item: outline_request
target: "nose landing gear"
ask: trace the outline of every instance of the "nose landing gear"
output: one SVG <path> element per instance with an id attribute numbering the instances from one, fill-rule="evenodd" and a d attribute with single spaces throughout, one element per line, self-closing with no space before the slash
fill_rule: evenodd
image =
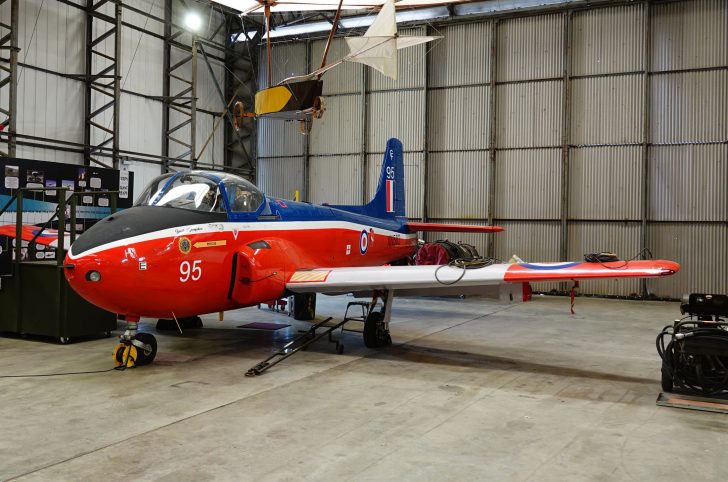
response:
<path id="1" fill-rule="evenodd" d="M 120 337 L 120 342 L 114 350 L 113 355 L 114 362 L 117 367 L 134 368 L 132 367 L 146 365 L 152 363 L 157 353 L 157 342 L 155 337 L 148 333 L 141 333 L 137 332 L 138 326 L 138 317 L 133 321 L 127 317 L 127 330 Z"/>

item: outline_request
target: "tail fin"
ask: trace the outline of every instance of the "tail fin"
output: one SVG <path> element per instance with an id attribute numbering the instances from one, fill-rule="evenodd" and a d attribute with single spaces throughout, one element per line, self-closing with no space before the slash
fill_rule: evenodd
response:
<path id="1" fill-rule="evenodd" d="M 405 194 L 403 152 L 402 144 L 397 138 L 390 138 L 387 143 L 376 192 L 372 200 L 364 206 L 338 205 L 330 205 L 330 207 L 358 214 L 385 219 L 405 218 Z"/>
<path id="2" fill-rule="evenodd" d="M 383 218 L 405 217 L 405 196 L 403 150 L 402 144 L 397 138 L 390 138 L 387 143 L 377 188 L 374 197 L 365 207 L 368 215 Z"/>

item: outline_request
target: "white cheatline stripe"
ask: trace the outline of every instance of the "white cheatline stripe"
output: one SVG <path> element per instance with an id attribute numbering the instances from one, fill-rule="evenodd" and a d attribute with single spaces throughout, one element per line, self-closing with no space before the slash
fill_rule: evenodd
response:
<path id="1" fill-rule="evenodd" d="M 95 247 L 75 255 L 71 251 L 67 252 L 70 259 L 75 259 L 109 249 L 125 246 L 136 243 L 184 235 L 191 235 L 230 232 L 236 231 L 239 233 L 243 231 L 253 232 L 268 231 L 295 231 L 333 229 L 344 229 L 359 232 L 363 230 L 373 229 L 375 234 L 390 236 L 398 236 L 403 239 L 409 239 L 416 238 L 416 233 L 406 234 L 367 225 L 343 221 L 279 221 L 277 222 L 251 222 L 243 223 L 229 222 L 202 224 L 183 226 L 165 229 L 123 239 Z"/>

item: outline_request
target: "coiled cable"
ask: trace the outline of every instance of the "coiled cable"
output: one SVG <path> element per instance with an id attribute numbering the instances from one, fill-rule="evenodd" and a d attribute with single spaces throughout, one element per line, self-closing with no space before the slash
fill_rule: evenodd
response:
<path id="1" fill-rule="evenodd" d="M 477 256 L 478 257 L 470 257 L 458 258 L 451 261 L 448 264 L 439 266 L 435 271 L 434 275 L 437 282 L 446 286 L 453 285 L 459 282 L 464 276 L 467 270 L 472 269 L 478 269 L 497 264 L 502 262 L 498 259 L 494 258 Z M 457 279 L 450 281 L 443 281 L 438 275 L 439 271 L 446 267 L 461 269 L 461 271 Z"/>

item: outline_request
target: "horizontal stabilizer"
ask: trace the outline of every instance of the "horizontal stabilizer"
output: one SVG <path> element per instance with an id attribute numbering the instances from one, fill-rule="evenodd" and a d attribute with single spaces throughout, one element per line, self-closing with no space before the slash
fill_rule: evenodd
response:
<path id="1" fill-rule="evenodd" d="M 504 231 L 504 228 L 497 226 L 484 226 L 470 225 L 448 224 L 425 223 L 415 222 L 407 222 L 406 225 L 410 232 L 422 231 L 423 232 L 459 232 L 482 233 L 499 232 Z"/>

